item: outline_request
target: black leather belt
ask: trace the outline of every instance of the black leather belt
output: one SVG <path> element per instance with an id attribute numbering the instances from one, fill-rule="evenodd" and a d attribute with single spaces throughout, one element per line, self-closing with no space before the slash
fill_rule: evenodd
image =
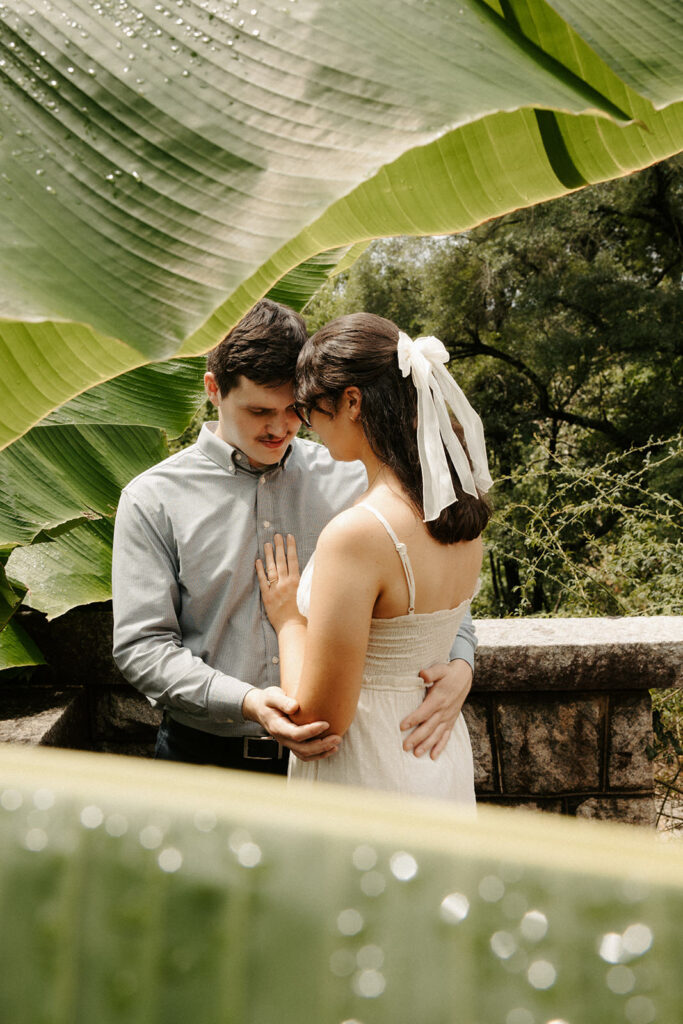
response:
<path id="1" fill-rule="evenodd" d="M 242 743 L 242 755 L 245 759 L 252 760 L 279 760 L 285 755 L 285 748 L 271 737 L 265 736 L 245 736 L 232 741 Z"/>
<path id="2" fill-rule="evenodd" d="M 269 735 L 251 735 L 226 737 L 198 730 L 177 722 L 165 711 L 163 727 L 166 731 L 173 754 L 171 758 L 196 763 L 216 764 L 226 767 L 238 767 L 243 761 L 256 762 L 271 762 L 274 769 L 277 764 L 277 774 L 283 774 L 282 768 L 286 769 L 286 755 L 289 751 Z"/>

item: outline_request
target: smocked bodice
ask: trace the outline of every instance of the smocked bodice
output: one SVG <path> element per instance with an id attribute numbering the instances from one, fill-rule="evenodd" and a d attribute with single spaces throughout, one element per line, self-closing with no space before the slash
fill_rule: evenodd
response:
<path id="1" fill-rule="evenodd" d="M 365 685 L 371 682 L 378 686 L 383 677 L 390 681 L 393 688 L 403 688 L 408 684 L 412 687 L 425 687 L 418 675 L 419 671 L 432 664 L 448 661 L 453 641 L 471 602 L 468 598 L 456 608 L 421 614 L 413 613 L 391 618 L 373 618 L 371 622 L 368 645 L 363 676 Z M 302 615 L 309 616 L 311 589 L 315 553 L 309 561 L 302 573 L 297 594 L 298 609 Z"/>
<path id="2" fill-rule="evenodd" d="M 407 615 L 396 618 L 384 619 L 372 618 L 364 670 L 364 678 L 388 676 L 395 680 L 400 676 L 415 679 L 421 669 L 438 662 L 448 662 L 453 641 L 470 604 L 469 599 L 455 609 L 419 615 Z M 424 685 L 421 679 L 417 681 L 420 686 Z"/>

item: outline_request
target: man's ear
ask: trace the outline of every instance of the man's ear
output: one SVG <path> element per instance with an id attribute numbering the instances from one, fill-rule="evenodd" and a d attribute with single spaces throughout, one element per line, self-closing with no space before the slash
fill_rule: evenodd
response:
<path id="1" fill-rule="evenodd" d="M 359 388 L 355 386 L 350 386 L 344 389 L 343 394 L 347 405 L 347 409 L 350 417 L 353 421 L 357 421 L 360 415 L 362 400 L 362 394 Z"/>
<path id="2" fill-rule="evenodd" d="M 207 396 L 210 402 L 217 407 L 221 400 L 221 396 L 215 376 L 213 372 L 207 371 L 204 376 L 204 384 Z"/>

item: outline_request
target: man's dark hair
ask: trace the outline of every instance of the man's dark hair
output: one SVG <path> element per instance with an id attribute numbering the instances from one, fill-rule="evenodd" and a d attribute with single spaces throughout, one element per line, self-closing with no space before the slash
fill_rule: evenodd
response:
<path id="1" fill-rule="evenodd" d="M 294 380 L 298 354 L 308 336 L 305 322 L 299 313 L 286 306 L 264 298 L 254 305 L 250 311 L 234 326 L 226 336 L 207 356 L 207 370 L 213 373 L 223 398 L 237 383 L 238 376 L 243 375 L 258 385 L 276 387 Z"/>

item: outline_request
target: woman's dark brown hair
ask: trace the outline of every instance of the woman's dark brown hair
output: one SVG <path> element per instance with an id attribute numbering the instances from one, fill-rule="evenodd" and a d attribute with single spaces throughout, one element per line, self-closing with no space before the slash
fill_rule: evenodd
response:
<path id="1" fill-rule="evenodd" d="M 304 405 L 315 406 L 323 399 L 329 400 L 335 410 L 346 387 L 357 386 L 362 394 L 360 421 L 372 451 L 397 477 L 419 516 L 423 517 L 422 478 L 417 443 L 417 394 L 411 376 L 403 377 L 397 361 L 398 328 L 393 322 L 373 314 L 357 313 L 338 318 L 317 331 L 303 346 L 297 364 L 296 399 Z M 438 518 L 425 524 L 429 532 L 437 541 L 445 544 L 475 539 L 485 527 L 491 515 L 491 510 L 484 496 L 473 497 L 462 490 L 456 471 L 450 465 L 457 500 L 441 512 Z M 454 428 L 465 448 L 463 432 L 459 424 L 454 423 Z"/>

